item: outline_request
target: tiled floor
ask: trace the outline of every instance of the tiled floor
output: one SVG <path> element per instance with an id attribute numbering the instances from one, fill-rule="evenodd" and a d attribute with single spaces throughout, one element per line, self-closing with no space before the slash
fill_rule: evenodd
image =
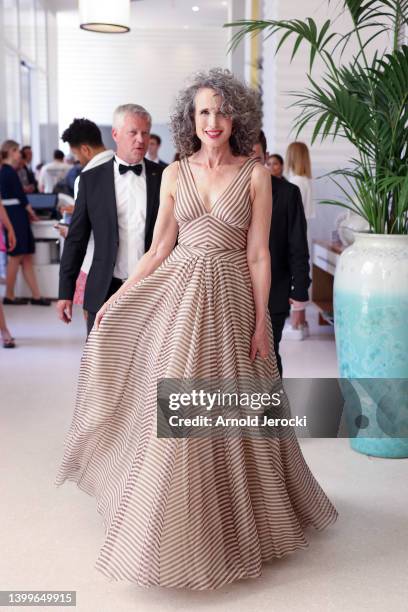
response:
<path id="1" fill-rule="evenodd" d="M 103 537 L 103 527 L 95 509 L 95 501 L 70 484 L 56 490 L 53 482 L 62 451 L 62 442 L 72 414 L 78 368 L 85 329 L 80 310 L 76 310 L 73 323 L 67 327 L 57 320 L 54 307 L 6 307 L 8 322 L 19 346 L 14 350 L 0 350 L 1 427 L 0 452 L 1 505 L 0 510 L 0 589 L 60 589 L 77 591 L 77 610 L 84 612 L 137 612 L 189 610 L 212 611 L 335 612 L 408 612 L 408 460 L 377 459 L 354 453 L 345 439 L 303 439 L 301 443 L 304 455 L 314 474 L 339 511 L 339 521 L 324 532 L 307 531 L 310 548 L 266 565 L 261 579 L 242 581 L 214 592 L 194 592 L 160 589 L 145 590 L 129 583 L 108 581 L 92 567 Z M 302 342 L 285 342 L 282 347 L 285 375 L 291 377 L 335 377 L 337 372 L 334 341 L 330 328 L 315 328 L 316 312 L 310 311 L 308 316 L 312 326 L 312 337 Z"/>

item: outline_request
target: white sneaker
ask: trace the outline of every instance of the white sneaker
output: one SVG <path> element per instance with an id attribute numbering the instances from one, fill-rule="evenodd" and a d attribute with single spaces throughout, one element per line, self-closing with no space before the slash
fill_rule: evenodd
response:
<path id="1" fill-rule="evenodd" d="M 303 340 L 309 336 L 309 327 L 306 321 L 305 324 L 294 329 L 290 323 L 284 327 L 282 334 L 282 338 L 286 340 L 294 340 L 299 341 Z"/>

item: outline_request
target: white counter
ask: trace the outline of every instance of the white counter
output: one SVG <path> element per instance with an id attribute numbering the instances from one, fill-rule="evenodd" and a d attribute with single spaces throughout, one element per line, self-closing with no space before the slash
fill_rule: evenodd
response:
<path id="1" fill-rule="evenodd" d="M 36 252 L 34 255 L 34 268 L 39 286 L 41 296 L 53 299 L 57 299 L 58 295 L 59 271 L 59 263 L 62 250 L 62 245 L 63 241 L 58 232 L 54 227 L 57 222 L 56 220 L 45 220 L 32 223 L 31 226 L 35 240 L 36 246 Z M 17 277 L 15 292 L 16 297 L 31 297 L 31 292 L 26 284 L 20 267 Z"/>

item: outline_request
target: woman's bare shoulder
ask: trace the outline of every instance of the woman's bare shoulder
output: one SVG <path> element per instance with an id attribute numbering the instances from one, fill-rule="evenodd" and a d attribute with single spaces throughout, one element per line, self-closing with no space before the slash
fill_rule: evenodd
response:
<path id="1" fill-rule="evenodd" d="M 176 187 L 179 168 L 179 162 L 175 161 L 168 165 L 164 170 L 162 176 L 162 186 L 168 187 L 172 193 Z"/>
<path id="2" fill-rule="evenodd" d="M 179 166 L 179 161 L 175 161 L 171 163 L 163 170 L 163 177 L 167 178 L 169 180 L 176 178 L 177 178 Z"/>
<path id="3" fill-rule="evenodd" d="M 263 165 L 259 162 L 257 162 L 254 166 L 252 172 L 252 180 L 256 182 L 263 182 L 271 179 L 271 176 L 269 170 Z"/>

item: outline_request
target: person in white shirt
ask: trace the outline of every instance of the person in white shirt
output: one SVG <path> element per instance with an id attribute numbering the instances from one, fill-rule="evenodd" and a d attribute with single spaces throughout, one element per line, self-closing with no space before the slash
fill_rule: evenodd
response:
<path id="1" fill-rule="evenodd" d="M 310 256 L 312 256 L 312 248 L 309 224 L 309 220 L 316 216 L 315 202 L 313 197 L 312 178 L 310 154 L 307 145 L 302 142 L 292 142 L 288 147 L 286 154 L 285 167 L 288 174 L 288 180 L 299 188 L 301 194 L 307 225 L 307 233 L 308 245 Z M 308 335 L 308 324 L 305 317 L 305 310 L 303 309 L 295 315 L 295 311 L 292 307 L 292 328 L 297 329 L 302 333 L 290 336 L 297 339 L 302 339 Z M 296 324 L 293 323 L 296 315 Z"/>
<path id="2" fill-rule="evenodd" d="M 143 107 L 135 104 L 127 104 L 116 108 L 113 119 L 112 136 L 118 148 L 113 158 L 81 174 L 74 210 L 63 252 L 60 267 L 59 301 L 57 307 L 59 318 L 68 324 L 72 317 L 72 307 L 76 281 L 83 263 L 90 235 L 94 233 L 94 256 L 87 280 L 84 296 L 84 307 L 88 312 L 87 324 L 89 333 L 92 328 L 96 314 L 105 301 L 116 291 L 132 272 L 141 256 L 150 248 L 159 205 L 160 186 L 163 167 L 144 158 L 150 138 L 151 116 Z"/>
<path id="3" fill-rule="evenodd" d="M 307 145 L 302 142 L 293 142 L 287 148 L 285 166 L 289 181 L 298 186 L 301 192 L 306 220 L 316 217 L 315 203 L 313 197 L 312 180 L 311 163 L 309 151 Z"/>
<path id="4" fill-rule="evenodd" d="M 90 170 L 112 159 L 114 155 L 113 150 L 107 150 L 104 146 L 100 129 L 94 122 L 84 118 L 78 119 L 77 117 L 63 133 L 61 137 L 62 141 L 68 143 L 72 154 L 79 162 L 82 167 L 82 173 Z M 92 263 L 94 252 L 94 242 L 93 233 L 91 233 L 86 252 L 77 281 L 73 302 L 74 304 L 83 305 L 84 295 L 87 277 Z M 79 183 L 81 175 L 75 179 L 74 190 L 74 199 L 76 199 L 78 194 Z M 68 227 L 59 226 L 59 230 L 62 236 L 65 238 L 68 232 Z M 70 208 L 66 207 L 66 212 L 73 213 L 74 207 Z M 87 312 L 84 308 L 85 321 L 87 318 Z"/>
<path id="5" fill-rule="evenodd" d="M 71 169 L 71 165 L 64 162 L 64 154 L 61 150 L 57 149 L 54 152 L 54 158 L 52 162 L 44 165 L 41 169 L 39 176 L 39 191 L 45 193 L 52 193 L 57 183 L 65 178 L 67 172 Z"/>

